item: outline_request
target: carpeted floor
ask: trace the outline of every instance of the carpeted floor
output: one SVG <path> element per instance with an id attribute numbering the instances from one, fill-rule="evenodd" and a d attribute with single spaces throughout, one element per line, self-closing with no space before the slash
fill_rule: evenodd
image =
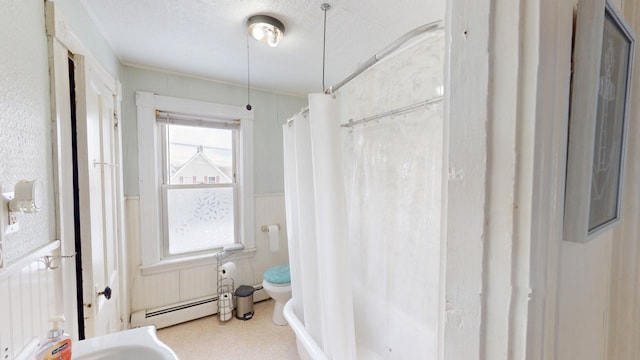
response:
<path id="1" fill-rule="evenodd" d="M 254 304 L 254 318 L 244 321 L 235 318 L 221 325 L 216 315 L 158 330 L 158 337 L 165 343 L 173 349 L 181 360 L 202 360 L 217 359 L 226 360 L 245 359 L 250 360 L 257 359 L 298 360 L 294 333 L 289 326 L 279 326 L 272 323 L 271 318 L 274 303 L 273 299 Z"/>

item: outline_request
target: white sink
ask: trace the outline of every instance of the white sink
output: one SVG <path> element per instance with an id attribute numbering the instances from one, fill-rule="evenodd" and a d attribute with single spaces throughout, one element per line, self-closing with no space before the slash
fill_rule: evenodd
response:
<path id="1" fill-rule="evenodd" d="M 74 343 L 72 349 L 73 360 L 131 359 L 142 360 L 178 360 L 177 356 L 172 349 L 158 339 L 155 326 L 144 327 L 123 331 L 84 340 Z"/>

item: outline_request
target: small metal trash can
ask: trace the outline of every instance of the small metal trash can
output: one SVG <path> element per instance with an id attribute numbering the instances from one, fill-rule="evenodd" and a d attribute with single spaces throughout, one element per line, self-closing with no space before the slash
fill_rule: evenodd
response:
<path id="1" fill-rule="evenodd" d="M 253 299 L 254 287 L 246 285 L 242 285 L 237 288 L 235 293 L 237 302 L 236 309 L 236 318 L 242 320 L 248 320 L 252 318 L 254 314 L 253 305 Z"/>

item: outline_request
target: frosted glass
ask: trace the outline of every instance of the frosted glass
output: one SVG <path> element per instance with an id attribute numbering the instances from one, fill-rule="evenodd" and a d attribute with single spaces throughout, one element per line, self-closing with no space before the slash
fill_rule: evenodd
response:
<path id="1" fill-rule="evenodd" d="M 190 189 L 167 189 L 169 254 L 176 254 L 213 248 L 233 243 L 235 239 L 234 208 L 234 192 L 232 186 L 222 188 Z"/>

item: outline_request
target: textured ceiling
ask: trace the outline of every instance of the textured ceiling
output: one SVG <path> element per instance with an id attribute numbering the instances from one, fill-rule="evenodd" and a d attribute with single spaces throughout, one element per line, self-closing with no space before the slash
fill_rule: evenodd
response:
<path id="1" fill-rule="evenodd" d="M 251 87 L 299 95 L 322 90 L 323 11 L 319 9 L 324 0 L 81 0 L 122 64 L 140 66 L 244 85 L 247 80 L 247 35 L 245 23 L 249 15 L 268 14 L 280 19 L 286 26 L 285 36 L 276 49 L 249 38 Z M 326 87 L 336 83 L 355 70 L 357 66 L 403 34 L 417 26 L 444 18 L 445 0 L 337 0 L 330 3 L 332 7 L 327 13 L 326 71 L 325 78 Z"/>

